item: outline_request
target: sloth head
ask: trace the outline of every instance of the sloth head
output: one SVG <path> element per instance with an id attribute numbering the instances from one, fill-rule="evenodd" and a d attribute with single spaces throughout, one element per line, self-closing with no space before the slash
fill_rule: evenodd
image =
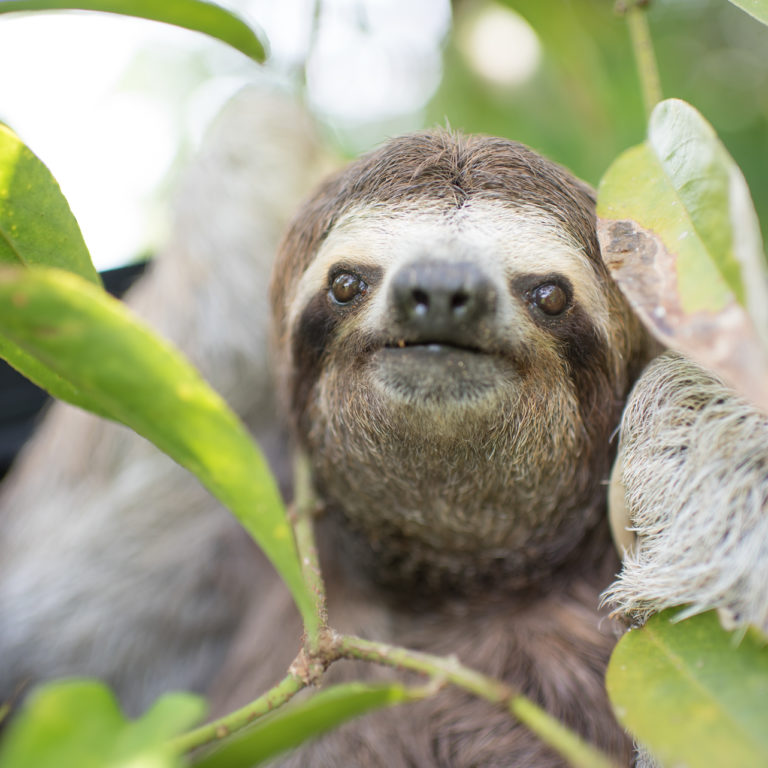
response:
<path id="1" fill-rule="evenodd" d="M 432 585 L 484 583 L 499 578 L 513 585 L 526 585 L 546 576 L 578 553 L 579 546 L 604 518 L 606 476 L 612 456 L 610 438 L 645 345 L 645 337 L 602 264 L 596 236 L 593 193 L 559 167 L 513 141 L 436 132 L 405 136 L 362 158 L 325 183 L 299 212 L 284 241 L 275 267 L 272 290 L 279 378 L 299 442 L 310 458 L 317 492 L 352 540 L 358 558 L 378 580 Z"/>

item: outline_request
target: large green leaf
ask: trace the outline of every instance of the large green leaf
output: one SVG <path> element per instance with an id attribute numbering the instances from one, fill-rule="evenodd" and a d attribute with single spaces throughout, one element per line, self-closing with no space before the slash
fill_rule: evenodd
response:
<path id="1" fill-rule="evenodd" d="M 82 10 L 99 11 L 144 18 L 167 23 L 206 34 L 230 45 L 258 62 L 262 62 L 266 57 L 264 45 L 252 28 L 236 15 L 213 3 L 199 0 L 4 0 L 0 4 L 0 12 L 67 10 Z"/>
<path id="2" fill-rule="evenodd" d="M 680 303 L 685 312 L 720 310 L 735 296 L 741 304 L 755 310 L 762 321 L 767 317 L 765 307 L 768 294 L 758 223 L 743 176 L 707 121 L 691 106 L 676 98 L 658 104 L 651 116 L 647 141 L 621 155 L 603 177 L 598 190 L 598 216 L 605 221 L 631 220 L 655 235 L 676 258 L 675 266 Z M 758 292 L 750 302 L 749 290 Z M 759 278 L 757 285 L 751 282 L 756 274 Z"/>
<path id="3" fill-rule="evenodd" d="M 768 25 L 768 0 L 730 0 L 730 2 L 739 7 L 758 20 Z"/>
<path id="4" fill-rule="evenodd" d="M 741 639 L 721 627 L 715 611 L 674 623 L 675 608 L 653 617 L 642 629 L 631 630 L 621 639 L 613 653 L 607 673 L 607 688 L 618 718 L 640 742 L 648 746 L 663 764 L 707 768 L 751 768 L 768 765 L 768 650 L 762 637 L 752 629 Z"/>
<path id="5" fill-rule="evenodd" d="M 46 685 L 31 694 L 20 713 L 11 723 L 7 734 L 0 746 L 0 768 L 112 768 L 175 768 L 183 764 L 168 740 L 200 720 L 205 713 L 206 705 L 202 698 L 190 694 L 174 693 L 163 696 L 139 719 L 131 721 L 124 718 L 112 693 L 103 684 L 92 681 L 60 681 Z"/>
<path id="6" fill-rule="evenodd" d="M 651 117 L 647 141 L 623 153 L 608 170 L 598 188 L 598 231 L 602 253 L 608 268 L 648 328 L 666 345 L 680 350 L 716 372 L 753 400 L 768 407 L 768 281 L 758 221 L 742 174 L 705 119 L 692 106 L 674 98 L 657 105 Z"/>
<path id="7" fill-rule="evenodd" d="M 194 764 L 196 768 L 249 768 L 338 726 L 350 719 L 364 714 L 372 710 L 422 698 L 422 691 L 409 689 L 399 684 L 376 684 L 351 683 L 336 686 L 321 692 L 304 701 L 290 704 L 259 721 L 255 726 L 236 736 Z"/>
<path id="8" fill-rule="evenodd" d="M 125 306 L 75 275 L 55 269 L 5 269 L 0 271 L 0 350 L 15 367 L 59 397 L 131 427 L 192 472 L 235 515 L 263 549 L 290 588 L 309 629 L 317 626 L 311 599 L 304 582 L 291 529 L 286 520 L 279 492 L 262 456 L 236 416 L 179 353 L 133 317 Z"/>
<path id="9" fill-rule="evenodd" d="M 47 168 L 21 141 L 8 127 L 0 124 L 0 264 L 42 265 L 59 267 L 76 273 L 99 285 L 100 279 L 94 267 L 77 223 L 57 183 Z"/>

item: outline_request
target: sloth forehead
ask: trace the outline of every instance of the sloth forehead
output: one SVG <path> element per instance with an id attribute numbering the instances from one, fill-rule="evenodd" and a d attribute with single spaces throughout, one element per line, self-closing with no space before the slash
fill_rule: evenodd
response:
<path id="1" fill-rule="evenodd" d="M 317 292 L 328 289 L 329 272 L 337 266 L 354 271 L 355 267 L 382 269 L 383 283 L 402 265 L 420 258 L 450 261 L 472 261 L 482 266 L 490 278 L 504 284 L 521 275 L 549 275 L 555 273 L 566 277 L 572 285 L 576 299 L 590 315 L 596 326 L 606 332 L 607 310 L 600 280 L 582 246 L 550 215 L 536 207 L 491 200 L 474 200 L 456 208 L 371 205 L 350 210 L 338 220 L 300 280 L 293 307 L 291 322 Z"/>

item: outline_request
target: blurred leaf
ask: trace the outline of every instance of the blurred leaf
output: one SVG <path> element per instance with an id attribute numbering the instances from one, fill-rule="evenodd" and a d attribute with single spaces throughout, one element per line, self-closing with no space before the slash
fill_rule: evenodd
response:
<path id="1" fill-rule="evenodd" d="M 447 121 L 453 128 L 470 133 L 482 132 L 510 138 L 525 143 L 554 160 L 564 164 L 580 177 L 594 184 L 622 148 L 642 138 L 643 110 L 625 22 L 602 0 L 502 0 L 498 3 L 482 1 L 455 3 L 453 32 L 445 47 L 443 79 L 428 109 L 426 123 L 443 124 Z M 508 86 L 492 83 L 473 69 L 468 51 L 480 43 L 470 45 L 474 23 L 485 11 L 499 6 L 507 7 L 528 22 L 540 47 L 538 68 L 527 79 Z M 522 46 L 513 36 L 507 47 L 525 63 L 527 46 Z"/>
<path id="2" fill-rule="evenodd" d="M 101 285 L 100 279 L 93 265 L 78 225 L 57 183 L 47 168 L 21 141 L 8 127 L 0 124 L 0 264 L 56 266 L 71 271 L 92 282 Z"/>
<path id="3" fill-rule="evenodd" d="M 238 418 L 179 353 L 137 320 L 124 305 L 75 275 L 55 269 L 5 269 L 0 272 L 0 350 L 17 369 L 65 400 L 129 426 L 192 472 L 238 519 L 260 545 L 291 590 L 308 627 L 316 626 L 312 600 L 303 580 L 292 532 L 285 518 L 281 496 L 263 458 Z"/>
<path id="4" fill-rule="evenodd" d="M 102 411 L 94 401 L 62 377 L 52 369 L 5 338 L 0 330 L 0 357 L 33 382 L 55 397 L 106 418 L 111 418 L 109 413 Z M 0 277 L 5 272 L 1 270 Z"/>
<path id="5" fill-rule="evenodd" d="M 615 279 L 649 329 L 665 344 L 686 353 L 720 375 L 754 401 L 768 408 L 768 285 L 759 227 L 744 178 L 708 123 L 693 107 L 677 99 L 659 103 L 651 117 L 648 141 L 623 153 L 608 170 L 598 188 L 598 231 L 603 257 Z"/>
<path id="6" fill-rule="evenodd" d="M 261 720 L 253 727 L 229 740 L 194 764 L 196 768 L 248 768 L 262 762 L 340 725 L 344 722 L 373 710 L 423 698 L 423 689 L 409 689 L 399 684 L 368 685 L 361 683 L 350 683 L 332 687 L 319 693 L 304 701 L 289 704 Z"/>
<path id="7" fill-rule="evenodd" d="M 0 12 L 67 10 L 83 10 L 98 11 L 143 18 L 163 22 L 206 34 L 228 44 L 258 62 L 263 62 L 266 56 L 264 45 L 255 32 L 241 19 L 231 12 L 215 4 L 201 0 L 79 0 L 2 0 L 0 4 Z"/>
<path id="8" fill-rule="evenodd" d="M 768 24 L 768 0 L 730 0 L 730 2 L 765 24 Z"/>
<path id="9" fill-rule="evenodd" d="M 52 682 L 33 692 L 9 727 L 8 732 L 0 747 L 0 768 L 133 768 L 173 768 L 183 763 L 167 743 L 169 739 L 198 722 L 205 714 L 206 705 L 203 699 L 192 694 L 174 693 L 164 695 L 139 719 L 131 721 L 124 718 L 112 693 L 101 682 L 78 680 Z"/>
<path id="10" fill-rule="evenodd" d="M 722 629 L 714 610 L 674 624 L 675 608 L 653 617 L 643 628 L 629 631 L 619 642 L 612 656 L 607 673 L 607 688 L 619 721 L 665 765 L 685 765 L 691 768 L 721 766 L 750 768 L 768 764 L 768 730 L 765 723 L 768 710 L 768 649 L 760 635 L 751 629 L 738 643 L 735 635 Z"/>

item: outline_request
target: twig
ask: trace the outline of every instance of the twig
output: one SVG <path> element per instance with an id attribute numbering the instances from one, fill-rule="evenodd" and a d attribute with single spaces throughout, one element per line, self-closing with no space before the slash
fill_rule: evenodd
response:
<path id="1" fill-rule="evenodd" d="M 516 694 L 510 686 L 463 666 L 455 656 L 441 657 L 347 635 L 336 636 L 334 645 L 338 656 L 342 658 L 363 660 L 397 668 L 412 670 L 434 677 L 441 678 L 493 703 L 503 704 Z"/>
<path id="2" fill-rule="evenodd" d="M 246 726 L 256 719 L 270 712 L 290 700 L 295 694 L 306 686 L 306 682 L 298 672 L 292 671 L 278 684 L 261 696 L 243 707 L 230 713 L 225 716 L 179 736 L 169 742 L 170 747 L 180 755 L 199 747 L 224 738 Z"/>
<path id="3" fill-rule="evenodd" d="M 523 723 L 545 743 L 568 761 L 573 768 L 617 768 L 616 764 L 604 754 L 584 741 L 573 731 L 567 728 L 557 720 L 524 696 L 516 696 L 509 703 L 510 712 Z"/>
<path id="4" fill-rule="evenodd" d="M 616 768 L 609 759 L 566 728 L 510 685 L 464 666 L 455 656 L 442 657 L 347 635 L 338 634 L 328 627 L 325 593 L 313 532 L 312 519 L 316 504 L 308 462 L 304 455 L 297 455 L 294 472 L 294 502 L 291 518 L 304 577 L 314 597 L 318 628 L 308 628 L 303 648 L 292 664 L 286 677 L 268 692 L 243 708 L 172 740 L 171 746 L 179 755 L 232 734 L 286 702 L 301 689 L 318 681 L 330 664 L 340 659 L 357 659 L 421 673 L 429 677 L 427 685 L 419 691 L 419 697 L 431 695 L 446 683 L 450 683 L 478 697 L 504 708 L 534 732 L 547 744 L 578 768 Z"/>
<path id="5" fill-rule="evenodd" d="M 327 613 L 325 591 L 314 535 L 312 519 L 317 505 L 316 499 L 312 488 L 311 473 L 308 460 L 303 453 L 297 452 L 294 464 L 294 503 L 291 518 L 300 562 L 305 582 L 308 586 L 314 602 L 315 614 L 318 619 L 318 629 L 308 628 L 306 640 L 306 648 L 310 657 L 317 654 L 321 635 L 327 630 Z"/>
<path id="6" fill-rule="evenodd" d="M 301 65 L 299 71 L 298 79 L 305 99 L 307 90 L 307 68 L 311 57 L 316 47 L 319 36 L 323 10 L 322 5 L 322 0 L 314 0 L 311 22 L 307 44 Z"/>
<path id="7" fill-rule="evenodd" d="M 647 0 L 636 0 L 627 4 L 621 3 L 616 6 L 619 12 L 624 12 L 628 25 L 643 96 L 644 103 L 647 117 L 649 117 L 654 107 L 662 98 L 662 94 L 658 69 L 646 13 Z"/>
<path id="8" fill-rule="evenodd" d="M 336 636 L 334 645 L 338 654 L 343 658 L 364 660 L 398 668 L 417 671 L 430 676 L 434 679 L 449 682 L 492 703 L 502 705 L 548 745 L 577 768 L 616 768 L 616 764 L 601 752 L 588 744 L 529 699 L 508 685 L 462 665 L 456 657 L 439 657 L 350 636 Z"/>

